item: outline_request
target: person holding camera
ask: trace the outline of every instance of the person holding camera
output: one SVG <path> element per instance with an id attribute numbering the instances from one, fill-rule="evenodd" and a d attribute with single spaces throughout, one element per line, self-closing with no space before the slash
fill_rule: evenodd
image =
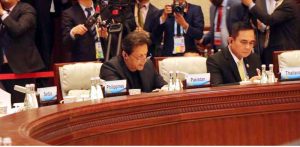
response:
<path id="1" fill-rule="evenodd" d="M 26 73 L 38 71 L 42 70 L 45 66 L 39 53 L 35 43 L 36 19 L 36 12 L 34 8 L 30 5 L 26 3 L 21 2 L 18 0 L 1 0 L 0 7 L 0 58 L 0 73 Z M 2 82 L 5 88 L 8 92 L 12 94 L 12 103 L 24 101 L 24 94 L 19 93 L 13 90 L 15 84 L 24 86 L 29 83 L 34 83 L 34 79 L 23 79 L 19 80 L 3 80 Z"/>
<path id="2" fill-rule="evenodd" d="M 175 56 L 182 55 L 187 52 L 198 52 L 194 39 L 201 39 L 203 35 L 204 24 L 204 20 L 203 13 L 201 7 L 189 3 L 185 0 L 174 0 L 173 5 L 166 5 L 161 14 L 159 20 L 160 24 L 156 32 L 156 36 L 163 36 L 163 42 L 164 44 L 162 52 L 162 56 Z"/>
<path id="3" fill-rule="evenodd" d="M 96 56 L 96 47 L 100 48 L 104 51 L 106 40 L 104 39 L 108 36 L 106 27 L 98 27 L 94 24 L 87 24 L 89 18 L 94 17 L 96 10 L 94 4 L 92 0 L 78 0 L 77 3 L 62 13 L 62 20 L 63 40 L 63 44 L 67 45 L 71 45 L 71 62 L 88 61 L 94 61 L 102 59 Z"/>

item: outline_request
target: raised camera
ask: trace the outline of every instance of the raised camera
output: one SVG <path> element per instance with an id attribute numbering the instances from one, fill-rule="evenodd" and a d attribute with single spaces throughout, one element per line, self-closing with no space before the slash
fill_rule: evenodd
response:
<path id="1" fill-rule="evenodd" d="M 174 1 L 174 2 L 172 6 L 173 14 L 174 12 L 177 13 L 183 14 L 184 12 L 185 7 L 185 3 L 181 4 L 180 4 L 178 0 Z"/>

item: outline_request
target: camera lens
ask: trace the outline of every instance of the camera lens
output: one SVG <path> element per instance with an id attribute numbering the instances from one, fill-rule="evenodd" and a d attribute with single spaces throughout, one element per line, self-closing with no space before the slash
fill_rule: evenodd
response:
<path id="1" fill-rule="evenodd" d="M 174 4 L 173 9 L 174 12 L 183 14 L 184 12 L 184 6 L 180 5 L 175 5 Z"/>

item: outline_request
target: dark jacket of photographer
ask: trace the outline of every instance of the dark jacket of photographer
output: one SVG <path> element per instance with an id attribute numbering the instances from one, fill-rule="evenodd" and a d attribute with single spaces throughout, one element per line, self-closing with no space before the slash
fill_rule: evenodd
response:
<path id="1" fill-rule="evenodd" d="M 33 7 L 28 4 L 19 1 L 9 14 L 9 16 L 4 19 L 3 23 L 0 18 L 0 23 L 2 27 L 0 29 L 0 49 L 5 49 L 0 51 L 0 55 L 1 65 L 3 62 L 3 52 L 5 52 L 6 57 L 8 61 L 9 66 L 14 73 L 23 73 L 32 72 L 40 70 L 45 67 L 41 57 L 39 53 L 35 44 L 36 15 L 36 12 Z"/>
<path id="2" fill-rule="evenodd" d="M 95 45 L 94 35 L 88 31 L 82 36 L 77 36 L 73 39 L 70 34 L 71 29 L 76 26 L 80 24 L 85 24 L 87 19 L 85 15 L 84 11 L 78 3 L 77 3 L 70 8 L 64 11 L 62 15 L 62 19 L 63 41 L 64 45 L 71 45 L 71 61 L 75 62 L 82 61 L 94 61 L 96 60 L 96 56 Z M 106 41 L 102 39 L 101 42 L 105 53 L 105 45 Z"/>
<path id="3" fill-rule="evenodd" d="M 187 4 L 188 9 L 187 12 L 183 14 L 184 17 L 189 26 L 186 32 L 184 31 L 183 37 L 184 36 L 186 51 L 184 52 L 197 52 L 196 44 L 195 43 L 195 39 L 201 39 L 203 35 L 204 23 L 204 19 L 202 10 L 200 6 L 195 5 L 188 3 Z M 172 52 L 174 47 L 174 29 L 175 19 L 173 16 L 169 16 L 165 22 L 159 26 L 156 32 L 158 36 L 162 36 L 164 31 L 164 44 L 162 52 L 162 56 L 173 56 Z M 160 12 L 163 13 L 163 12 L 164 11 Z"/>

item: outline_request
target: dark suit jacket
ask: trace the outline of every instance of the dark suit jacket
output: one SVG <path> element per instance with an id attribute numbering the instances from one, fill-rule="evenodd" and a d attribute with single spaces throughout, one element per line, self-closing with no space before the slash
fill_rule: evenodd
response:
<path id="1" fill-rule="evenodd" d="M 154 6 L 150 3 L 148 12 L 146 16 L 144 27 L 143 29 L 148 32 L 150 33 L 150 37 L 152 42 L 152 44 L 149 48 L 149 52 L 154 56 L 156 56 L 156 51 L 155 51 L 157 47 L 160 43 L 161 38 L 153 33 L 157 28 L 159 23 L 157 18 L 161 17 L 159 16 L 160 12 L 159 9 Z"/>
<path id="2" fill-rule="evenodd" d="M 203 35 L 204 23 L 204 19 L 201 7 L 196 5 L 195 5 L 188 3 L 189 7 L 188 11 L 184 16 L 185 20 L 189 23 L 189 27 L 185 35 L 184 35 L 186 50 L 186 52 L 197 52 L 197 49 L 195 43 L 195 39 L 201 39 Z M 161 37 L 164 31 L 164 45 L 162 53 L 163 56 L 173 56 L 172 52 L 174 47 L 174 30 L 175 18 L 173 17 L 169 17 L 164 24 L 162 24 L 158 27 L 156 35 Z M 160 19 L 159 17 L 156 19 Z"/>
<path id="3" fill-rule="evenodd" d="M 75 40 L 71 39 L 70 33 L 71 29 L 79 24 L 85 24 L 85 23 L 87 19 L 84 12 L 78 3 L 75 4 L 75 5 L 68 9 L 62 12 L 62 22 L 63 38 L 63 42 L 65 45 L 70 44 L 72 45 L 71 50 L 71 56 L 73 62 L 86 61 L 95 61 L 96 59 L 95 44 L 94 37 L 90 31 L 88 31 L 82 36 L 75 36 Z M 102 41 L 102 46 L 105 52 L 105 41 Z"/>
<path id="4" fill-rule="evenodd" d="M 1 30 L 0 37 L 0 48 L 6 48 L 6 55 L 10 67 L 14 73 L 23 73 L 36 71 L 40 70 L 45 67 L 40 55 L 36 47 L 35 42 L 36 17 L 36 13 L 33 7 L 28 4 L 22 2 L 18 2 L 7 18 L 2 22 L 5 26 L 5 30 Z M 1 51 L 0 56 L 3 56 Z M 2 60 L 1 64 L 4 61 Z"/>
<path id="5" fill-rule="evenodd" d="M 102 65 L 100 72 L 100 78 L 108 81 L 115 80 L 121 80 L 126 79 L 127 81 L 127 88 L 130 90 L 133 84 L 133 80 L 132 80 L 128 69 L 122 57 L 118 56 L 117 56 L 106 62 Z M 144 68 L 141 72 L 140 70 L 139 73 L 141 78 L 142 84 L 141 90 L 144 92 L 150 92 L 153 90 L 157 88 L 161 88 L 163 85 L 167 84 L 163 79 L 156 71 L 151 60 L 148 60 L 145 64 Z"/>
<path id="6" fill-rule="evenodd" d="M 241 1 L 237 0 L 228 0 L 226 8 L 226 23 L 228 32 L 229 34 L 231 30 L 231 26 L 236 22 L 241 22 L 239 21 L 247 22 L 249 21 L 248 10 L 246 7 L 241 4 Z M 212 4 L 210 8 L 210 31 L 206 34 L 204 35 L 203 40 L 203 44 L 206 45 L 210 43 L 213 47 L 215 49 L 216 49 L 214 45 L 214 36 L 215 20 L 217 11 L 217 7 L 216 6 Z"/>
<path id="7" fill-rule="evenodd" d="M 299 39 L 297 33 L 298 35 L 297 28 L 297 21 L 296 17 L 300 14 L 297 14 L 297 6 L 294 0 L 284 0 L 282 4 L 276 8 L 272 14 L 270 15 L 264 10 L 262 10 L 262 6 L 259 6 L 259 4 L 255 5 L 250 11 L 252 15 L 260 20 L 265 24 L 270 26 L 270 36 L 269 43 L 268 47 L 264 50 L 263 56 L 264 62 L 265 63 L 267 64 L 272 63 L 272 52 L 276 50 L 280 50 L 297 49 L 297 44 Z"/>
<path id="8" fill-rule="evenodd" d="M 62 35 L 56 35 L 58 31 L 61 34 L 60 27 L 57 27 L 58 25 L 60 26 L 60 21 L 61 13 L 64 8 L 69 6 L 70 8 L 70 2 L 64 3 L 62 3 L 62 0 L 53 0 L 55 11 L 55 13 L 50 13 L 50 9 L 52 0 L 31 0 L 29 1 L 33 1 L 33 5 L 35 8 L 37 12 L 37 25 L 36 40 L 36 44 L 43 59 L 45 64 L 49 67 L 51 66 L 51 63 L 56 62 L 51 60 L 52 54 L 52 49 L 59 50 L 61 50 L 61 44 L 57 45 L 56 46 L 57 42 L 61 43 L 62 37 L 61 38 Z M 53 47 L 55 43 L 56 47 Z"/>
<path id="9" fill-rule="evenodd" d="M 211 84 L 214 85 L 227 84 L 232 83 L 236 83 L 241 81 L 241 78 L 239 74 L 237 66 L 228 48 L 227 48 L 209 57 L 208 58 L 206 63 L 208 72 L 211 74 Z M 260 59 L 257 54 L 251 54 L 246 58 L 244 58 L 244 62 L 249 78 L 250 78 L 257 75 L 256 71 L 256 67 L 260 69 L 260 65 L 261 65 Z"/>

